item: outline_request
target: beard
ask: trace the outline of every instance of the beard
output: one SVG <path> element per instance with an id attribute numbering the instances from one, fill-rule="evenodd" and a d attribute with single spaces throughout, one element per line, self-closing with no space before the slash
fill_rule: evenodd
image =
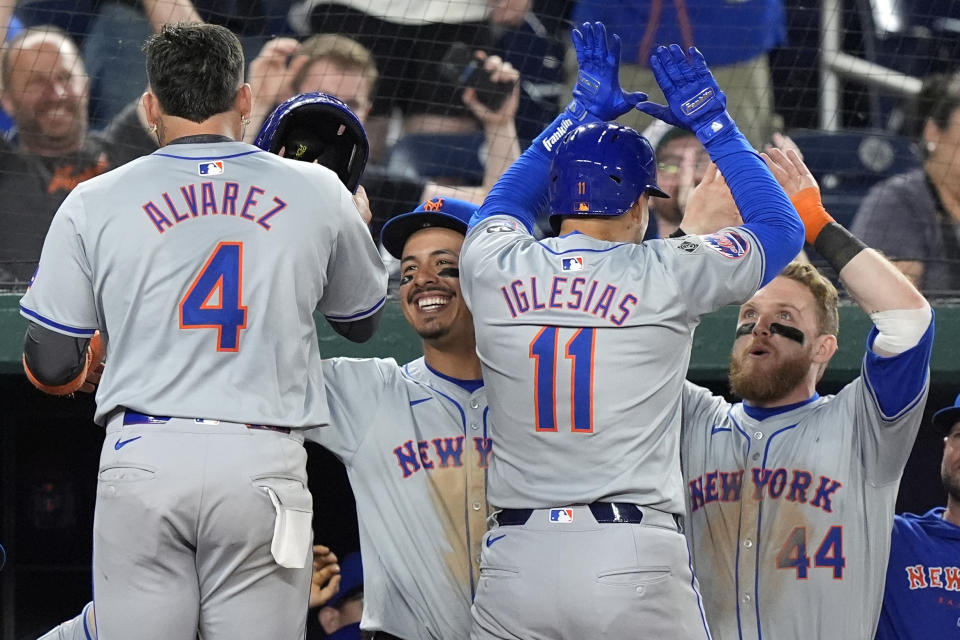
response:
<path id="1" fill-rule="evenodd" d="M 946 471 L 942 471 L 941 476 L 942 484 L 949 497 L 956 502 L 960 502 L 960 475 L 956 474 L 951 474 Z"/>
<path id="2" fill-rule="evenodd" d="M 741 356 L 731 356 L 728 376 L 731 392 L 738 397 L 755 404 L 760 404 L 778 400 L 789 393 L 805 379 L 810 367 L 810 358 L 805 349 L 779 363 L 774 370 L 770 371 L 760 367 L 754 362 L 749 361 L 749 351 L 745 350 Z"/>
<path id="3" fill-rule="evenodd" d="M 424 340 L 437 340 L 444 337 L 450 333 L 450 326 L 437 323 L 431 323 L 427 326 L 422 326 L 415 329 L 419 337 Z"/>

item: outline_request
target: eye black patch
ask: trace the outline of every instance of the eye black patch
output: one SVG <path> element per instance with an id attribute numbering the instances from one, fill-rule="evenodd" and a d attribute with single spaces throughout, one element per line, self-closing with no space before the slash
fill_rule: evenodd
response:
<path id="1" fill-rule="evenodd" d="M 745 335 L 751 334 L 754 329 L 756 325 L 755 321 L 750 323 L 745 323 L 736 328 L 735 339 Z"/>
<path id="2" fill-rule="evenodd" d="M 440 270 L 436 273 L 439 277 L 450 278 L 459 278 L 459 268 L 455 267 L 449 267 Z"/>
<path id="3" fill-rule="evenodd" d="M 799 330 L 795 328 L 777 323 L 770 323 L 770 332 L 773 334 L 778 334 L 784 337 L 797 342 L 802 346 L 804 343 L 804 334 Z"/>

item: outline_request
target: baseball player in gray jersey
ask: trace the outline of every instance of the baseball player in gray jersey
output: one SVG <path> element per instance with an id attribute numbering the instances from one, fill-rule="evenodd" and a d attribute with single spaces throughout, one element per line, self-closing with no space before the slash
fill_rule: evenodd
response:
<path id="1" fill-rule="evenodd" d="M 474 339 L 472 319 L 459 290 L 459 257 L 467 223 L 477 206 L 447 197 L 427 201 L 411 213 L 395 217 L 384 226 L 381 237 L 385 250 L 401 261 L 399 299 L 404 315 L 423 340 L 424 356 L 401 367 L 391 359 L 360 359 L 338 358 L 324 361 L 325 382 L 334 428 L 311 430 L 306 437 L 328 448 L 344 462 L 356 500 L 364 574 L 364 610 L 360 628 L 379 639 L 396 637 L 408 640 L 455 640 L 469 637 L 470 606 L 478 573 L 479 550 L 488 514 L 485 495 L 486 471 L 492 443 L 487 430 L 487 406 Z"/>
<path id="2" fill-rule="evenodd" d="M 688 382 L 683 391 L 682 459 L 688 515 L 687 532 L 714 639 L 873 638 L 881 604 L 895 500 L 901 475 L 920 423 L 928 384 L 928 366 L 933 337 L 932 313 L 926 301 L 897 269 L 834 222 L 823 208 L 814 179 L 795 153 L 773 150 L 769 164 L 804 219 L 808 240 L 835 269 L 850 295 L 873 320 L 860 376 L 834 396 L 819 397 L 815 387 L 837 348 L 837 291 L 809 265 L 794 263 L 741 307 L 730 366 L 731 390 L 744 401 L 734 404 Z"/>
<path id="3" fill-rule="evenodd" d="M 474 316 L 478 351 L 490 402 L 491 432 L 496 443 L 488 475 L 488 500 L 499 512 L 482 550 L 481 572 L 473 609 L 475 638 L 709 638 L 679 519 L 684 507 L 679 457 L 680 397 L 694 329 L 701 314 L 746 298 L 781 269 L 801 246 L 801 223 L 786 196 L 725 111 L 723 96 L 696 49 L 687 57 L 678 47 L 660 48 L 651 61 L 671 106 L 639 105 L 695 131 L 730 183 L 746 224 L 714 234 L 640 243 L 647 225 L 649 196 L 663 196 L 654 181 L 656 162 L 648 141 L 631 129 L 601 122 L 622 114 L 646 96 L 623 93 L 617 82 L 619 40 L 609 45 L 602 25 L 587 24 L 573 34 L 581 71 L 573 103 L 529 148 L 499 182 L 472 221 L 462 253 L 463 294 Z M 551 221 L 562 235 L 539 242 L 531 235 L 534 218 L 547 194 L 549 185 Z"/>
<path id="4" fill-rule="evenodd" d="M 95 420 L 107 428 L 101 460 L 94 527 L 94 592 L 98 630 L 106 638 L 195 638 L 293 638 L 302 637 L 310 582 L 311 498 L 306 486 L 302 429 L 331 423 L 312 313 L 318 308 L 338 330 L 356 341 L 370 336 L 384 299 L 387 275 L 347 190 L 327 168 L 277 157 L 237 141 L 252 106 L 238 39 L 227 30 L 214 25 L 166 26 L 145 45 L 151 87 L 143 100 L 161 146 L 157 152 L 82 184 L 67 198 L 50 227 L 34 283 L 21 302 L 22 313 L 31 321 L 23 354 L 29 375 L 42 388 L 63 393 L 79 387 L 95 358 L 87 343 L 99 328 L 110 361 L 98 390 Z"/>
<path id="5" fill-rule="evenodd" d="M 400 301 L 405 317 L 423 339 L 424 356 L 403 366 L 390 359 L 332 358 L 323 361 L 323 377 L 333 426 L 306 431 L 305 436 L 334 452 L 345 464 L 356 500 L 364 562 L 364 605 L 361 629 L 379 639 L 466 640 L 470 630 L 470 609 L 477 577 L 481 541 L 486 528 L 485 476 L 492 444 L 487 431 L 487 407 L 474 340 L 472 318 L 461 296 L 458 273 L 459 252 L 469 220 L 477 205 L 449 198 L 438 198 L 424 203 L 414 211 L 389 220 L 381 234 L 383 247 L 402 263 Z M 42 640 L 96 640 L 87 609 L 84 615 L 61 625 Z"/>

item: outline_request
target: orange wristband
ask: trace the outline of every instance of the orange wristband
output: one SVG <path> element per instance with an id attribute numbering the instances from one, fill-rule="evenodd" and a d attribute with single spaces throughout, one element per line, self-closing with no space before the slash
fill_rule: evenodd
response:
<path id="1" fill-rule="evenodd" d="M 835 221 L 823 206 L 819 191 L 814 187 L 809 187 L 796 193 L 792 196 L 791 201 L 796 209 L 804 225 L 806 242 L 813 245 L 823 228 L 828 224 Z"/>

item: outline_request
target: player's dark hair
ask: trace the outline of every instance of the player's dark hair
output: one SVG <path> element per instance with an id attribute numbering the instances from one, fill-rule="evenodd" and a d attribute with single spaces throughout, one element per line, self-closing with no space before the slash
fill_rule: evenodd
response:
<path id="1" fill-rule="evenodd" d="M 784 268 L 780 275 L 795 281 L 808 289 L 814 297 L 816 304 L 818 324 L 818 330 L 822 336 L 826 334 L 837 336 L 839 324 L 838 307 L 838 292 L 834 285 L 811 265 L 797 261 L 793 261 Z"/>
<path id="2" fill-rule="evenodd" d="M 149 84 L 164 113 L 199 123 L 215 115 L 231 110 L 238 90 L 243 83 L 244 71 L 243 51 L 239 39 L 228 29 L 219 25 L 200 23 L 182 24 L 164 25 L 160 32 L 148 38 L 144 46 Z"/>

